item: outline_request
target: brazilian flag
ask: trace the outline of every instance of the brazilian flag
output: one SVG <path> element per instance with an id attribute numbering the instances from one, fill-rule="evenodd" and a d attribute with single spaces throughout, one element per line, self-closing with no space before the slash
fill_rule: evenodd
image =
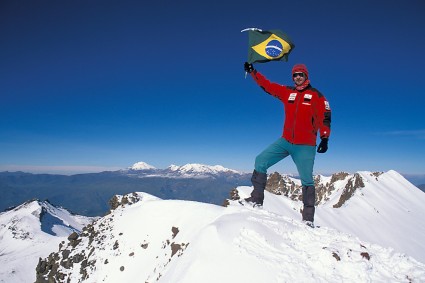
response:
<path id="1" fill-rule="evenodd" d="M 249 29 L 249 42 L 248 59 L 248 63 L 263 63 L 271 61 L 287 61 L 289 53 L 293 50 L 295 46 L 290 39 L 286 34 L 279 30 L 275 30 L 265 31 L 258 29 Z"/>

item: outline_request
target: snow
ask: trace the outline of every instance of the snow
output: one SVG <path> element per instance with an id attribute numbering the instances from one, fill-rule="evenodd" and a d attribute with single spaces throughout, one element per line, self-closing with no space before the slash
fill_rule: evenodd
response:
<path id="1" fill-rule="evenodd" d="M 214 166 L 202 164 L 194 163 L 191 163 L 180 166 L 172 164 L 167 168 L 171 171 L 177 171 L 182 174 L 198 173 L 202 173 L 215 174 L 224 172 L 239 173 L 238 171 L 232 169 L 226 168 L 220 165 L 214 165 Z M 132 165 L 129 169 L 134 170 L 155 170 L 155 167 L 144 162 L 140 161 Z"/>
<path id="2" fill-rule="evenodd" d="M 84 226 L 93 221 L 91 218 L 71 214 L 63 208 L 57 208 L 46 202 L 32 201 L 23 204 L 13 209 L 0 214 L 0 282 L 35 282 L 35 268 L 40 257 L 44 258 L 53 251 L 57 250 L 59 243 L 66 240 L 69 233 L 75 230 L 81 230 Z M 57 236 L 46 233 L 41 230 L 40 216 L 43 210 L 64 222 L 64 225 L 53 225 L 52 230 Z"/>
<path id="3" fill-rule="evenodd" d="M 317 223 L 327 226 L 332 227 L 357 236 L 370 242 L 393 248 L 400 252 L 406 253 L 425 263 L 425 241 L 423 241 L 423 235 L 425 235 L 425 221 L 423 216 L 425 215 L 425 194 L 395 171 L 389 171 L 377 177 L 373 176 L 370 172 L 359 172 L 364 181 L 365 187 L 355 193 L 357 194 L 342 207 L 337 209 L 332 207 L 332 201 L 317 209 Z"/>
<path id="4" fill-rule="evenodd" d="M 173 171 L 179 171 L 182 173 L 206 173 L 215 174 L 219 173 L 224 172 L 238 173 L 238 171 L 226 168 L 220 165 L 211 166 L 202 164 L 198 164 L 194 163 L 192 164 L 187 164 L 182 166 L 178 166 L 168 167 Z"/>
<path id="5" fill-rule="evenodd" d="M 91 242 L 88 235 L 83 235 L 80 243 L 71 255 L 95 249 L 88 260 L 94 262 L 93 266 L 87 269 L 89 277 L 84 282 L 182 282 L 189 283 L 244 282 L 420 282 L 425 280 L 425 265 L 406 254 L 400 253 L 391 248 L 371 243 L 361 238 L 324 225 L 313 229 L 301 222 L 299 211 L 291 207 L 289 199 L 266 192 L 265 208 L 255 208 L 240 205 L 237 201 L 232 201 L 229 207 L 223 207 L 204 203 L 175 200 L 164 200 L 146 197 L 136 203 L 119 207 L 110 214 L 98 220 L 94 225 L 94 230 L 102 233 Z M 73 283 L 81 279 L 79 264 L 69 269 L 59 268 Z M 239 187 L 240 194 L 249 193 L 251 187 Z"/>
<path id="6" fill-rule="evenodd" d="M 0 214 L 0 282 L 34 282 L 35 270 L 39 257 L 46 258 L 51 251 L 56 251 L 58 260 L 63 259 L 64 250 L 70 250 L 68 259 L 78 255 L 88 259 L 86 270 L 88 277 L 83 282 L 180 282 L 189 283 L 207 282 L 242 283 L 261 282 L 425 282 L 425 244 L 422 239 L 425 232 L 424 208 L 425 194 L 394 171 L 378 174 L 365 171 L 357 173 L 365 185 L 356 190 L 353 196 L 339 208 L 333 208 L 353 174 L 334 183 L 335 188 L 330 197 L 317 207 L 315 223 L 318 227 L 312 229 L 301 221 L 302 202 L 294 201 L 287 197 L 265 192 L 264 208 L 254 208 L 231 201 L 228 207 L 191 201 L 165 200 L 140 192 L 128 195 L 124 205 L 119 205 L 109 214 L 94 221 L 92 232 L 86 228 L 79 237 L 80 242 L 73 249 L 64 235 L 69 231 L 68 224 L 79 230 L 90 221 L 85 217 L 72 215 L 62 208 L 56 208 L 47 203 L 30 202 L 12 210 Z M 58 236 L 42 233 L 39 217 L 43 210 L 62 221 L 64 225 L 53 225 L 52 229 Z M 71 282 L 81 282 L 81 262 L 76 262 L 68 269 L 58 263 L 59 271 Z M 237 187 L 239 197 L 244 198 L 250 194 L 252 187 Z M 331 177 L 321 176 L 320 182 L 330 183 Z M 117 196 L 117 201 L 124 203 L 123 196 Z M 63 241 L 62 247 L 58 250 L 58 244 Z"/>
<path id="7" fill-rule="evenodd" d="M 395 171 L 391 170 L 378 176 L 368 171 L 358 172 L 364 183 L 365 187 L 357 190 L 354 195 L 340 209 L 332 206 L 337 203 L 347 182 L 354 175 L 349 175 L 344 179 L 334 183 L 335 191 L 330 195 L 328 200 L 316 207 L 315 224 L 321 226 L 329 227 L 358 237 L 363 240 L 386 247 L 394 249 L 398 252 L 407 254 L 425 263 L 425 242 L 422 237 L 425 233 L 425 205 L 425 194 Z M 264 204 L 264 209 L 282 215 L 290 216 L 294 219 L 299 219 L 302 202 L 291 200 L 283 196 L 277 196 L 266 192 Z M 250 187 L 238 187 L 240 198 L 248 197 L 253 188 Z M 321 182 L 329 182 L 330 178 L 321 178 Z"/>
<path id="8" fill-rule="evenodd" d="M 151 170 L 156 169 L 155 167 L 151 165 L 141 161 L 142 162 L 138 162 L 134 164 L 130 167 L 129 168 L 129 169 L 134 170 Z"/>
<path id="9" fill-rule="evenodd" d="M 209 165 L 195 163 L 191 163 L 180 166 L 172 164 L 165 169 L 159 169 L 152 166 L 144 162 L 137 162 L 132 166 L 128 168 L 130 170 L 121 170 L 126 174 L 131 176 L 146 177 L 155 177 L 178 178 L 202 178 L 217 177 L 221 175 L 235 174 L 240 175 L 244 173 L 218 165 L 213 166 Z"/>

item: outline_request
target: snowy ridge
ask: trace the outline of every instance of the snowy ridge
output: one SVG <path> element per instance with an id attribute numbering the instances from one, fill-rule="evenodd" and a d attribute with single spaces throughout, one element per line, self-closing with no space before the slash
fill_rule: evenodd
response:
<path id="1" fill-rule="evenodd" d="M 148 197 L 144 198 L 142 193 L 136 193 L 142 200 L 135 203 L 120 205 L 108 215 L 87 226 L 79 238 L 73 239 L 61 246 L 60 250 L 39 263 L 37 277 L 39 283 L 49 278 L 73 282 L 179 282 L 193 283 L 204 282 L 322 282 L 417 282 L 425 280 L 425 265 L 408 256 L 396 252 L 392 249 L 372 244 L 331 228 L 324 227 L 313 229 L 305 225 L 299 220 L 264 209 L 255 209 L 239 205 L 235 200 L 227 207 L 189 201 L 163 200 Z M 280 202 L 275 196 L 267 192 L 267 203 Z"/>
<path id="2" fill-rule="evenodd" d="M 68 235 L 74 231 L 79 231 L 86 225 L 94 220 L 88 217 L 73 215 L 64 209 L 56 207 L 45 201 L 34 200 L 23 204 L 0 214 L 0 282 L 33 282 L 35 279 L 35 273 L 34 268 L 36 265 L 39 257 L 46 257 L 52 250 L 57 249 L 60 242 L 64 241 Z"/>
<path id="3" fill-rule="evenodd" d="M 316 212 L 315 221 L 317 225 L 329 227 L 357 236 L 369 242 L 392 248 L 399 252 L 405 253 L 425 263 L 425 243 L 422 239 L 425 234 L 425 194 L 395 171 L 391 170 L 387 172 L 374 172 L 364 171 L 351 174 L 343 172 L 335 174 L 330 177 L 316 176 Z M 301 218 L 300 212 L 302 208 L 301 193 L 300 185 L 293 182 L 291 178 L 270 174 L 266 189 L 274 194 L 266 194 L 264 209 L 278 214 L 290 216 L 295 219 Z M 234 199 L 247 197 L 251 193 L 252 187 L 238 187 L 234 193 Z"/>

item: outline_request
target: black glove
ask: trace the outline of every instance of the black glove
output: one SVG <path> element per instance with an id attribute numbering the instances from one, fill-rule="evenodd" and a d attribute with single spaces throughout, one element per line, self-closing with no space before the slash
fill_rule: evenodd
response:
<path id="1" fill-rule="evenodd" d="M 250 72 L 254 71 L 254 69 L 253 65 L 247 62 L 245 62 L 244 65 L 244 70 L 248 73 L 252 73 Z"/>
<path id="2" fill-rule="evenodd" d="M 317 152 L 320 153 L 325 153 L 327 151 L 328 147 L 328 138 L 322 138 L 320 143 L 317 149 Z"/>

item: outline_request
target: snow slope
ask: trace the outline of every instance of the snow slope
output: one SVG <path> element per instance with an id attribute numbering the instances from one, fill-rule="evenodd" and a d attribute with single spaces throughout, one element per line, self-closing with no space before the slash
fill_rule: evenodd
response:
<path id="1" fill-rule="evenodd" d="M 27 202 L 15 208 L 0 214 L 0 282 L 34 282 L 36 274 L 35 267 L 40 257 L 45 257 L 58 248 L 59 243 L 66 240 L 68 235 L 74 231 L 78 231 L 94 220 L 83 216 L 73 215 L 64 209 L 56 207 L 47 202 L 43 202 L 35 200 Z"/>
<path id="2" fill-rule="evenodd" d="M 227 207 L 196 202 L 173 200 L 162 200 L 143 193 L 138 193 L 131 196 L 135 200 L 119 206 L 109 214 L 86 227 L 78 239 L 71 240 L 38 265 L 38 283 L 48 278 L 60 278 L 74 282 L 169 282 L 202 283 L 300 282 L 425 282 L 425 265 L 408 256 L 380 246 L 325 226 L 313 229 L 299 221 L 297 211 L 292 214 L 285 213 L 292 210 L 288 207 L 284 214 L 274 212 L 264 209 L 252 208 L 240 205 L 235 200 Z M 275 195 L 267 194 L 267 203 L 283 204 Z"/>
<path id="3" fill-rule="evenodd" d="M 330 227 L 343 232 L 358 236 L 360 239 L 386 247 L 390 247 L 401 253 L 405 253 L 420 261 L 425 263 L 425 243 L 424 239 L 425 231 L 425 194 L 394 170 L 379 174 L 366 171 L 357 173 L 361 182 L 364 187 L 359 186 L 351 197 L 339 208 L 334 207 L 339 201 L 349 182 L 355 182 L 353 175 L 349 175 L 333 184 L 332 191 L 326 200 L 316 207 L 315 225 Z M 295 219 L 301 219 L 300 210 L 302 206 L 302 201 L 293 201 L 286 197 L 267 193 L 264 202 L 264 209 L 281 215 L 285 215 Z M 252 191 L 252 187 L 238 187 L 240 198 L 246 198 Z M 330 178 L 321 178 L 322 185 L 330 182 Z"/>

